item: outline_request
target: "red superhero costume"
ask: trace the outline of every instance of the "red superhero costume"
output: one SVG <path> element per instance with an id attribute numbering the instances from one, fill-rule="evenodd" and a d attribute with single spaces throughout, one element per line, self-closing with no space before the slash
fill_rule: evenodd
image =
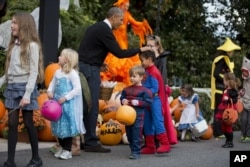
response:
<path id="1" fill-rule="evenodd" d="M 176 132 L 176 131 L 172 122 L 172 118 L 170 112 L 170 107 L 168 102 L 168 98 L 166 96 L 165 90 L 165 86 L 163 81 L 161 77 L 161 75 L 155 75 L 158 73 L 153 71 L 157 69 L 158 68 L 148 68 L 148 73 L 158 80 L 159 86 L 159 95 L 161 102 L 162 106 L 162 110 L 164 118 L 164 122 L 165 128 L 166 129 L 169 141 L 170 144 L 173 145 L 178 143 Z"/>

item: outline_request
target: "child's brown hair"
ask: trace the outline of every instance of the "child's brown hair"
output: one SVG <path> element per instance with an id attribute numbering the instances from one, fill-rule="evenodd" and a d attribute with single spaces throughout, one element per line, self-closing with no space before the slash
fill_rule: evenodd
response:
<path id="1" fill-rule="evenodd" d="M 183 84 L 180 88 L 180 90 L 185 90 L 188 95 L 188 97 L 191 97 L 194 93 L 194 91 L 191 85 L 187 84 Z"/>
<path id="2" fill-rule="evenodd" d="M 241 86 L 241 82 L 239 78 L 236 78 L 235 74 L 230 72 L 224 74 L 224 79 L 228 82 L 228 86 L 231 88 L 236 89 L 234 90 L 239 90 L 237 89 Z"/>

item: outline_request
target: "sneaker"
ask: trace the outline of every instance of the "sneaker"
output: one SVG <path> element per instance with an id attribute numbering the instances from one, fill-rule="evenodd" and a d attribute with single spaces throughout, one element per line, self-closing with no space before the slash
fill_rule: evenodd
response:
<path id="1" fill-rule="evenodd" d="M 64 150 L 63 149 L 61 156 L 60 154 L 60 158 L 65 160 L 73 158 L 72 157 L 72 153 L 70 151 Z"/>
<path id="2" fill-rule="evenodd" d="M 129 157 L 129 159 L 135 160 L 140 159 L 140 155 L 136 154 L 131 154 Z"/>
<path id="3" fill-rule="evenodd" d="M 224 139 L 225 137 L 225 135 L 221 135 L 217 137 L 220 139 Z"/>
<path id="4" fill-rule="evenodd" d="M 60 147 L 58 144 L 55 144 L 55 145 L 51 147 L 49 151 L 54 154 L 57 152 Z"/>
<path id="5" fill-rule="evenodd" d="M 98 146 L 84 146 L 85 153 L 86 152 L 91 152 L 106 153 L 111 152 L 111 149 L 105 148 L 100 145 L 96 145 Z"/>
<path id="6" fill-rule="evenodd" d="M 243 141 L 241 142 L 244 143 L 250 143 L 250 137 L 245 137 Z"/>
<path id="7" fill-rule="evenodd" d="M 62 147 L 60 147 L 56 150 L 58 151 L 53 155 L 57 158 L 59 158 L 61 156 L 62 152 L 63 152 Z"/>
<path id="8" fill-rule="evenodd" d="M 245 138 L 246 137 L 242 136 L 241 135 L 240 140 L 243 144 L 245 139 Z"/>

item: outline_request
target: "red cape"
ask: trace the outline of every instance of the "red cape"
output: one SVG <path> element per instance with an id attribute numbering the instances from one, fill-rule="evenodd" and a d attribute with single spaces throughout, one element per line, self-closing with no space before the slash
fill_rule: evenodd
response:
<path id="1" fill-rule="evenodd" d="M 177 137 L 177 133 L 172 121 L 172 118 L 170 112 L 170 107 L 168 102 L 168 98 L 166 96 L 166 92 L 164 82 L 161 75 L 159 71 L 155 65 L 154 65 L 147 68 L 148 73 L 155 78 L 156 78 L 159 84 L 159 92 L 158 92 L 162 105 L 162 109 L 164 120 L 164 124 L 167 134 L 169 141 L 170 144 L 173 145 L 178 143 Z"/>

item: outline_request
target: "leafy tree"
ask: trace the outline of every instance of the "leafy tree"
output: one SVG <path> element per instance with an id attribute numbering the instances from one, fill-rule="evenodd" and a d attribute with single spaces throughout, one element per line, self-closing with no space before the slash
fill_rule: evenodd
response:
<path id="1" fill-rule="evenodd" d="M 172 52 L 172 55 L 168 57 L 168 71 L 169 83 L 171 84 L 172 79 L 171 78 L 176 76 L 183 79 L 183 82 L 192 84 L 195 87 L 210 87 L 211 70 L 212 56 L 215 52 L 218 45 L 217 41 L 213 34 L 213 29 L 208 26 L 206 22 L 206 11 L 203 5 L 204 1 L 196 0 L 190 1 L 184 0 L 162 1 L 162 4 L 158 5 L 159 0 L 148 0 L 146 4 L 147 12 L 145 13 L 150 23 L 156 31 L 163 39 L 164 47 Z M 156 11 L 157 6 L 161 6 L 160 16 Z M 160 18 L 160 22 L 159 27 L 156 27 L 157 19 Z"/>
<path id="2" fill-rule="evenodd" d="M 243 56 L 249 55 L 250 53 L 250 32 L 248 31 L 250 27 L 250 12 L 249 14 L 250 6 L 250 1 L 246 0 L 236 0 L 232 1 L 226 0 L 228 1 L 222 0 L 214 0 L 213 3 L 216 3 L 217 6 L 223 6 L 223 7 L 212 15 L 214 18 L 218 18 L 219 16 L 224 15 L 225 17 L 225 22 L 224 24 L 220 23 L 215 26 L 222 26 L 225 31 L 221 34 L 220 38 L 223 37 L 228 36 L 230 37 L 239 43 L 241 47 L 242 48 L 240 52 L 236 52 L 236 54 L 232 59 L 235 63 L 235 71 L 234 71 L 237 77 L 241 78 L 241 68 Z"/>
<path id="3" fill-rule="evenodd" d="M 235 56 L 234 60 L 236 63 L 236 69 L 240 69 L 242 59 L 242 55 L 248 54 L 250 50 L 248 46 L 250 33 L 247 31 L 249 28 L 249 2 L 246 0 L 237 0 L 230 3 L 225 3 L 229 1 L 218 0 L 218 2 L 229 7 L 230 10 L 221 10 L 209 17 L 216 17 L 221 14 L 226 14 L 226 19 L 230 20 L 230 26 L 205 21 L 209 14 L 203 4 L 208 2 L 213 3 L 214 0 L 136 0 L 138 1 L 130 0 L 130 11 L 137 20 L 147 19 L 153 29 L 155 34 L 159 35 L 162 39 L 164 48 L 171 51 L 172 55 L 168 57 L 167 67 L 169 82 L 171 86 L 173 77 L 183 78 L 183 82 L 192 84 L 195 87 L 210 87 L 211 69 L 212 60 L 217 48 L 226 36 L 223 32 L 220 36 L 214 36 L 214 31 L 220 26 L 225 26 L 227 31 L 239 32 L 240 41 L 242 42 L 242 52 Z M 80 9 L 74 6 L 72 1 L 68 11 L 60 11 L 60 15 L 62 26 L 63 37 L 61 45 L 58 54 L 62 48 L 69 47 L 77 49 L 85 30 L 88 26 L 96 21 L 103 20 L 107 11 L 117 0 L 79 0 L 80 4 Z M 38 6 L 40 1 L 36 0 L 31 1 L 27 0 L 9 0 L 7 15 L 2 19 L 9 20 L 15 11 L 21 10 L 30 12 Z M 138 39 L 130 30 L 128 33 L 130 47 L 137 47 L 138 43 Z M 238 70 L 236 72 L 240 77 L 240 71 Z M 228 37 L 235 39 L 233 35 Z"/>

